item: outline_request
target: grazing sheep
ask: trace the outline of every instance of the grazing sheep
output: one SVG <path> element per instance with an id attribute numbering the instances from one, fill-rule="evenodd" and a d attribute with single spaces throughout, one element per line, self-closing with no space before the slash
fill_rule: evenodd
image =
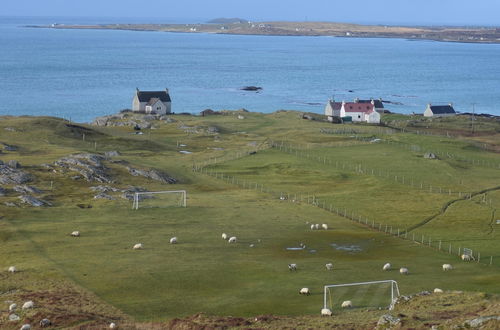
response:
<path id="1" fill-rule="evenodd" d="M 9 312 L 14 312 L 17 308 L 17 304 L 13 303 L 10 305 L 9 306 Z"/>
<path id="2" fill-rule="evenodd" d="M 11 266 L 8 268 L 8 272 L 14 273 L 17 272 L 17 268 L 15 266 Z"/>
<path id="3" fill-rule="evenodd" d="M 80 237 L 80 232 L 78 231 L 73 231 L 71 234 L 72 237 Z"/>
<path id="4" fill-rule="evenodd" d="M 300 288 L 299 294 L 304 295 L 310 295 L 310 291 L 309 288 L 302 288 L 301 290 Z"/>
<path id="5" fill-rule="evenodd" d="M 391 270 L 391 265 L 390 263 L 386 263 L 383 267 L 383 270 L 386 271 Z"/>
<path id="6" fill-rule="evenodd" d="M 318 230 L 320 226 L 318 225 L 320 224 L 316 224 L 314 225 L 316 230 Z"/>
<path id="7" fill-rule="evenodd" d="M 442 267 L 443 271 L 448 271 L 453 269 L 452 265 L 450 264 L 443 264 Z"/>
<path id="8" fill-rule="evenodd" d="M 19 329 L 22 330 L 30 330 L 31 328 L 30 324 L 25 324 Z"/>
<path id="9" fill-rule="evenodd" d="M 349 300 L 345 301 L 343 301 L 341 305 L 342 308 L 352 308 L 353 306 L 351 301 Z"/>
<path id="10" fill-rule="evenodd" d="M 170 240 L 170 244 L 177 244 L 177 237 L 172 237 Z"/>
<path id="11" fill-rule="evenodd" d="M 438 288 L 435 288 L 434 291 L 434 293 L 443 293 L 443 290 Z"/>
<path id="12" fill-rule="evenodd" d="M 288 267 L 290 271 L 296 271 L 297 269 L 297 264 L 288 264 Z"/>
<path id="13" fill-rule="evenodd" d="M 23 310 L 28 309 L 34 308 L 34 304 L 33 301 L 28 301 L 24 303 L 22 307 Z"/>
<path id="14" fill-rule="evenodd" d="M 322 228 L 325 230 L 328 230 L 328 225 L 326 224 L 322 224 Z"/>
<path id="15" fill-rule="evenodd" d="M 109 327 L 110 329 L 114 329 L 117 328 L 116 324 L 112 322 L 113 323 L 110 323 Z"/>
<path id="16" fill-rule="evenodd" d="M 229 238 L 228 243 L 236 243 L 237 239 L 238 238 L 234 236 Z"/>
<path id="17" fill-rule="evenodd" d="M 315 229 L 315 225 L 313 224 L 312 223 L 310 227 L 312 231 L 313 230 Z"/>
<path id="18" fill-rule="evenodd" d="M 134 250 L 143 249 L 143 245 L 142 243 L 138 243 L 134 245 L 133 248 Z"/>
<path id="19" fill-rule="evenodd" d="M 462 260 L 465 261 L 471 261 L 471 259 L 472 259 L 470 255 L 462 254 L 461 257 Z"/>
<path id="20" fill-rule="evenodd" d="M 221 239 L 227 240 L 228 239 L 228 235 L 226 233 L 222 233 L 221 237 L 223 238 Z"/>
<path id="21" fill-rule="evenodd" d="M 47 327 L 53 324 L 51 322 L 50 320 L 45 318 L 46 319 L 42 319 L 39 323 L 40 327 Z"/>
<path id="22" fill-rule="evenodd" d="M 328 271 L 333 270 L 333 263 L 329 263 L 325 264 L 325 266 Z"/>
<path id="23" fill-rule="evenodd" d="M 409 274 L 409 270 L 407 268 L 403 267 L 401 268 L 400 269 L 400 274 L 404 275 L 408 275 Z"/>
<path id="24" fill-rule="evenodd" d="M 321 315 L 324 316 L 332 316 L 332 311 L 330 309 L 324 308 L 321 311 Z"/>

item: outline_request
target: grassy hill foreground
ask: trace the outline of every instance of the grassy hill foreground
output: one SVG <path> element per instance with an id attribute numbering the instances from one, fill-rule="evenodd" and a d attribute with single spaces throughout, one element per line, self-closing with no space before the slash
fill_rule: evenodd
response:
<path id="1" fill-rule="evenodd" d="M 500 315 L 498 300 L 500 275 L 500 228 L 498 211 L 500 200 L 499 122 L 493 118 L 477 120 L 475 134 L 467 134 L 470 120 L 459 117 L 435 120 L 390 115 L 385 118 L 386 126 L 334 125 L 318 120 L 304 120 L 299 112 L 281 111 L 269 114 L 228 111 L 212 116 L 173 115 L 157 119 L 123 112 L 103 126 L 77 124 L 53 117 L 2 117 L 0 121 L 0 160 L 0 263 L 0 328 L 15 329 L 26 323 L 36 326 L 43 317 L 51 320 L 54 328 L 103 328 L 113 321 L 122 328 L 330 328 L 373 328 L 382 314 L 389 314 L 400 319 L 399 328 L 451 327 L 482 316 Z M 389 312 L 390 288 L 382 285 L 333 290 L 326 300 L 335 317 L 320 317 L 324 285 L 395 279 L 402 295 L 413 297 Z M 131 208 L 135 191 L 187 190 L 187 207 L 179 207 L 180 195 L 162 195 L 140 200 L 138 211 Z M 464 263 L 459 256 L 470 248 L 473 260 Z M 339 308 L 343 300 L 351 300 L 354 307 L 347 311 Z M 233 245 L 220 237 L 223 232 L 238 239 Z M 29 299 L 35 303 L 35 309 L 19 309 Z M 311 289 L 309 297 L 297 294 L 302 287 Z M 442 271 L 443 263 L 453 264 L 453 271 Z M 310 229 L 313 224 L 326 224 L 328 229 Z M 494 329 L 499 323 L 490 319 L 485 326 Z M 440 288 L 445 293 L 416 294 Z M 399 267 L 409 268 L 409 275 L 400 275 Z M 19 306 L 16 312 L 7 311 L 12 302 Z M 297 263 L 297 271 L 289 271 L 287 264 Z M 145 129 L 133 130 L 137 123 L 146 123 Z M 383 271 L 382 266 L 389 261 L 393 270 Z M 143 250 L 132 250 L 135 243 L 143 243 Z M 333 271 L 326 270 L 325 263 L 334 263 Z M 15 265 L 18 271 L 10 274 L 7 267 Z M 8 321 L 11 314 L 19 316 L 18 321 Z M 169 244 L 171 237 L 177 237 L 178 244 Z M 72 231 L 80 231 L 80 237 L 71 237 Z M 36 200 L 43 206 L 30 205 Z"/>

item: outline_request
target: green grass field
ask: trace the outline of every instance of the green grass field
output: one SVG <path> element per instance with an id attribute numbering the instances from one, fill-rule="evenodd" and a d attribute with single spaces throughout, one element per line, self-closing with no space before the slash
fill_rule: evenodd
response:
<path id="1" fill-rule="evenodd" d="M 2 160 L 16 159 L 37 178 L 31 184 L 43 190 L 41 198 L 52 201 L 53 207 L 10 207 L 0 204 L 0 266 L 4 269 L 13 264 L 20 268 L 18 287 L 25 286 L 31 273 L 72 282 L 139 321 L 161 321 L 203 312 L 209 315 L 251 316 L 261 314 L 288 315 L 317 314 L 323 305 L 323 285 L 393 279 L 397 281 L 403 295 L 436 288 L 499 293 L 500 268 L 498 211 L 500 191 L 494 190 L 452 203 L 442 214 L 443 205 L 458 198 L 458 192 L 474 192 L 500 186 L 500 169 L 444 158 L 429 160 L 422 157 L 423 151 L 414 151 L 401 145 L 420 145 L 461 156 L 499 162 L 498 154 L 473 147 L 474 141 L 404 133 L 385 134 L 381 128 L 359 125 L 352 128 L 396 143 L 365 143 L 344 134 L 323 134 L 319 129 L 337 127 L 324 122 L 301 120 L 296 112 L 279 112 L 267 115 L 249 112 L 242 121 L 233 115 L 208 117 L 174 116 L 176 123 L 162 123 L 142 136 L 125 127 L 95 129 L 89 126 L 70 127 L 60 119 L 6 117 L 0 123 L 0 141 L 18 146 L 20 150 L 1 153 Z M 178 179 L 174 186 L 128 175 L 119 163 L 106 163 L 117 187 L 141 186 L 151 190 L 188 190 L 188 208 L 170 206 L 172 202 L 159 196 L 153 204 L 167 207 L 132 209 L 132 202 L 121 198 L 109 201 L 95 200 L 89 187 L 98 184 L 72 180 L 66 175 L 45 170 L 40 165 L 77 152 L 121 151 L 118 159 L 135 166 L 157 168 Z M 320 207 L 321 203 L 348 210 L 365 219 L 403 230 L 414 228 L 406 235 L 432 237 L 431 247 L 375 230 Z M 357 306 L 380 305 L 380 287 L 342 292 L 336 299 L 360 301 Z M 494 263 L 461 262 L 455 250 L 459 247 L 468 247 L 481 252 L 483 259 L 492 255 Z M 284 141 L 303 154 L 268 147 L 271 141 Z M 239 238 L 237 244 L 229 244 L 220 237 L 223 232 Z M 179 123 L 185 126 L 197 126 L 201 133 L 186 133 Z M 310 224 L 328 224 L 329 230 L 310 230 Z M 454 271 L 444 273 L 440 268 L 443 263 L 453 263 Z M 433 193 L 419 187 L 420 181 L 435 186 Z M 18 202 L 17 195 L 10 191 L 2 200 Z M 312 296 L 302 296 L 297 293 L 303 287 L 311 288 Z M 44 281 L 30 283 L 31 290 L 43 289 Z M 225 173 L 225 179 L 208 175 L 205 171 Z M 400 275 L 398 269 L 404 266 L 411 270 L 408 276 Z M 381 267 L 389 261 L 395 270 L 384 272 Z M 288 271 L 288 263 L 298 263 L 297 272 Z M 207 133 L 205 127 L 218 127 L 219 134 Z M 74 229 L 81 232 L 79 239 L 68 236 Z M 286 250 L 302 243 L 307 247 L 301 250 Z M 180 244 L 170 245 L 169 238 L 177 236 Z M 133 250 L 132 245 L 144 243 L 144 250 Z M 324 269 L 327 262 L 334 262 L 334 271 Z M 414 184 L 395 180 L 392 176 L 404 177 Z M 192 172 L 193 166 L 204 166 L 202 171 Z M 454 254 L 444 252 L 451 243 Z M 259 148 L 255 155 L 242 154 Z M 442 241 L 442 252 L 437 249 L 437 241 Z M 188 150 L 193 154 L 180 154 L 179 150 Z M 308 203 L 314 197 L 319 206 Z M 283 192 L 289 199 L 279 200 Z M 76 204 L 92 205 L 81 209 Z M 335 146 L 340 142 L 354 145 Z"/>

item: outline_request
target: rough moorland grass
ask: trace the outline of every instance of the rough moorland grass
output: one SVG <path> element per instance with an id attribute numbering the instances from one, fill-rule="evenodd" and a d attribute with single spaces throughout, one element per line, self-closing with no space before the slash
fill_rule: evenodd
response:
<path id="1" fill-rule="evenodd" d="M 36 272 L 40 277 L 57 275 L 73 281 L 139 320 L 160 320 L 202 312 L 214 315 L 250 315 L 262 314 L 299 315 L 317 313 L 322 305 L 322 287 L 326 284 L 397 278 L 403 294 L 435 288 L 498 292 L 499 268 L 460 262 L 457 256 L 444 254 L 417 244 L 367 230 L 362 226 L 310 205 L 280 201 L 276 195 L 252 191 L 191 171 L 192 164 L 253 148 L 269 141 L 283 140 L 293 144 L 308 144 L 310 153 L 365 163 L 375 167 L 426 179 L 434 185 L 445 184 L 477 190 L 498 184 L 497 171 L 483 167 L 455 166 L 447 161 L 426 161 L 407 149 L 383 144 L 336 148 L 326 146 L 334 141 L 352 142 L 348 139 L 320 133 L 320 128 L 333 128 L 330 124 L 299 119 L 297 112 L 279 112 L 272 114 L 244 114 L 244 121 L 232 116 L 195 117 L 191 116 L 174 116 L 176 123 L 158 123 L 158 129 L 135 136 L 131 128 L 90 128 L 83 142 L 82 129 L 68 126 L 59 119 L 7 118 L 0 122 L 0 141 L 20 146 L 20 150 L 2 153 L 2 160 L 17 159 L 36 177 L 34 185 L 45 190 L 42 197 L 54 202 L 55 207 L 38 209 L 26 207 L 12 208 L 1 206 L 0 233 L 0 266 L 15 265 L 27 272 Z M 300 158 L 275 150 L 267 150 L 248 157 L 218 165 L 214 168 L 243 179 L 264 184 L 274 190 L 315 195 L 325 201 L 403 228 L 414 224 L 439 211 L 449 197 L 443 194 L 431 194 L 379 177 L 326 167 L 320 162 Z M 61 174 L 44 170 L 38 165 L 77 152 L 99 152 L 116 149 L 123 154 L 117 158 L 133 165 L 158 168 L 179 179 L 179 185 L 166 186 L 138 177 L 131 177 L 121 165 L 107 163 L 118 187 L 130 185 L 143 186 L 151 190 L 188 189 L 188 208 L 170 208 L 132 210 L 128 200 L 95 201 L 89 187 L 97 184 L 72 180 Z M 478 248 L 495 250 L 496 243 L 483 231 L 492 229 L 485 222 L 492 217 L 478 198 L 451 206 L 446 214 L 422 227 L 449 240 L 469 239 Z M 495 155 L 476 149 L 463 149 L 468 143 L 444 141 L 440 137 L 413 136 L 406 143 L 426 144 L 469 156 L 473 153 L 495 161 Z M 396 271 L 383 272 L 380 266 L 389 261 L 396 267 L 408 266 L 411 274 L 405 278 Z M 240 242 L 231 246 L 219 237 L 222 232 L 237 236 Z M 329 223 L 330 231 L 310 231 L 310 223 Z M 309 297 L 298 296 L 298 290 L 306 285 L 314 293 Z M 498 192 L 489 192 L 488 197 L 493 200 L 491 210 L 498 208 Z M 453 263 L 455 270 L 445 275 L 441 269 L 442 263 Z M 335 249 L 333 245 L 345 247 L 358 246 L 362 251 L 352 252 Z M 380 129 L 367 126 L 352 126 L 374 134 L 380 134 Z M 200 134 L 186 133 L 183 126 L 200 126 Z M 145 243 L 145 250 L 134 252 L 131 248 L 137 242 Z M 306 244 L 307 250 L 287 251 L 286 247 L 296 247 L 301 243 Z M 287 264 L 294 262 L 300 266 L 297 272 L 288 272 Z M 81 230 L 82 237 L 75 239 L 67 235 L 74 230 Z M 332 261 L 336 270 L 328 273 L 323 266 Z M 221 134 L 206 133 L 209 126 L 216 126 Z M 179 245 L 167 244 L 171 236 L 179 237 Z M 80 203 L 93 205 L 92 209 L 81 209 L 75 205 Z M 9 192 L 5 200 L 17 200 L 15 194 Z M 41 280 L 33 285 L 42 290 L 45 284 Z M 179 154 L 180 150 L 193 151 L 188 155 Z M 405 138 L 404 133 L 391 137 Z M 17 131 L 3 129 L 13 126 Z"/>

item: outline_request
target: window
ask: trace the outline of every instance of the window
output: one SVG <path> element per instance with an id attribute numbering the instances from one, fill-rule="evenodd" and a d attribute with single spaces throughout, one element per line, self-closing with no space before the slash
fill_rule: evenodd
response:
<path id="1" fill-rule="evenodd" d="M 358 115 L 358 119 L 362 118 L 360 117 L 362 116 Z"/>

